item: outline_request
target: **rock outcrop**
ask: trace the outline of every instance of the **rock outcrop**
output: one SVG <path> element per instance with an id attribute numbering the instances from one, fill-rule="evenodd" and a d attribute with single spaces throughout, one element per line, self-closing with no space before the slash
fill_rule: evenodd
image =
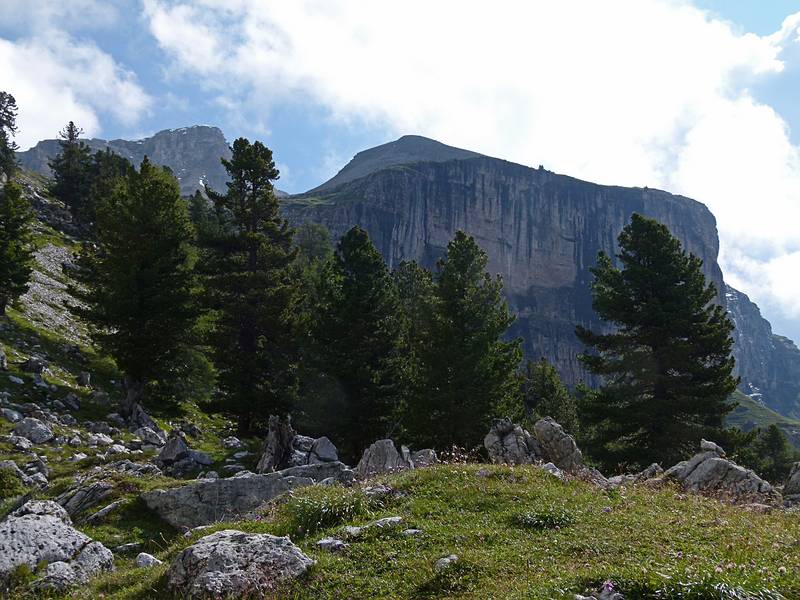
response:
<path id="1" fill-rule="evenodd" d="M 565 432 L 561 426 L 549 416 L 534 423 L 534 436 L 521 427 L 513 423 L 508 418 L 494 420 L 490 430 L 484 440 L 484 445 L 493 463 L 510 464 L 528 464 L 541 462 L 550 463 L 559 470 L 575 473 L 584 469 L 582 454 L 573 437 Z"/>
<path id="2" fill-rule="evenodd" d="M 39 588 L 49 588 L 60 590 L 86 582 L 93 575 L 113 568 L 113 555 L 106 547 L 73 528 L 69 517 L 64 509 L 56 503 L 47 501 L 30 501 L 14 512 L 5 520 L 0 523 L 0 581 L 7 579 L 17 567 L 25 565 L 39 577 L 33 584 Z M 36 570 L 46 564 L 42 572 Z"/>
<path id="3" fill-rule="evenodd" d="M 244 598 L 272 597 L 282 584 L 302 576 L 315 562 L 304 554 L 288 537 L 278 537 L 267 534 L 249 534 L 236 530 L 223 530 L 202 538 L 181 552 L 172 562 L 167 575 L 168 586 L 175 593 L 186 599 L 217 598 L 229 597 Z"/>
<path id="4" fill-rule="evenodd" d="M 377 475 L 399 471 L 413 468 L 410 450 L 403 445 L 399 452 L 391 439 L 377 440 L 365 450 L 355 470 L 358 477 L 363 479 Z"/>
<path id="5" fill-rule="evenodd" d="M 148 507 L 173 526 L 191 528 L 219 521 L 240 518 L 281 494 L 295 488 L 315 484 L 331 478 L 344 484 L 350 484 L 353 479 L 353 473 L 339 462 L 300 466 L 265 474 L 242 473 L 230 478 L 196 480 L 180 487 L 152 490 L 141 495 Z"/>
<path id="6" fill-rule="evenodd" d="M 703 440 L 700 452 L 687 461 L 683 461 L 668 469 L 663 475 L 663 479 L 677 481 L 686 491 L 711 495 L 720 499 L 738 503 L 771 503 L 778 499 L 779 495 L 770 484 L 762 479 L 754 472 L 741 466 L 726 458 L 723 450 L 714 443 Z"/>
<path id="7" fill-rule="evenodd" d="M 793 465 L 789 475 L 784 485 L 783 492 L 784 499 L 787 504 L 792 505 L 800 504 L 800 462 L 793 463 Z"/>
<path id="8" fill-rule="evenodd" d="M 337 449 L 327 437 L 313 438 L 297 434 L 291 425 L 290 419 L 285 420 L 273 415 L 269 419 L 268 433 L 265 440 L 264 449 L 256 469 L 260 473 L 267 473 L 297 466 L 330 462 L 335 462 L 339 461 Z"/>

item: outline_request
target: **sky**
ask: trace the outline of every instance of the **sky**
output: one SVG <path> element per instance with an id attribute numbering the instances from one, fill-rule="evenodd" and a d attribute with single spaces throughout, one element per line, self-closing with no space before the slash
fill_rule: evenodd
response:
<path id="1" fill-rule="evenodd" d="M 401 3 L 377 0 L 0 0 L 0 89 L 14 93 L 20 107 L 17 142 L 23 149 L 54 135 L 71 119 L 90 137 L 138 139 L 164 129 L 198 124 L 219 125 L 229 141 L 241 136 L 262 140 L 273 149 L 281 174 L 280 189 L 302 192 L 333 176 L 357 151 L 410 134 L 424 135 L 455 146 L 605 184 L 655 187 L 700 200 L 716 215 L 721 243 L 720 262 L 727 282 L 751 296 L 778 332 L 800 341 L 800 0 L 567 0 L 549 1 L 407 0 Z"/>

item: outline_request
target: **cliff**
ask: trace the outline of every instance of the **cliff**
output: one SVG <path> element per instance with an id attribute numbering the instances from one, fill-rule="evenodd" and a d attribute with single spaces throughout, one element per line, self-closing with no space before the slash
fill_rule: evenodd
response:
<path id="1" fill-rule="evenodd" d="M 800 349 L 788 338 L 774 334 L 769 322 L 761 316 L 759 308 L 743 293 L 726 285 L 727 308 L 736 328 L 734 334 L 735 344 L 733 353 L 737 364 L 737 372 L 742 378 L 741 389 L 753 399 L 768 406 L 779 413 L 796 418 L 800 418 Z"/>
<path id="2" fill-rule="evenodd" d="M 599 249 L 614 255 L 617 236 L 634 211 L 662 220 L 690 251 L 702 258 L 707 277 L 723 290 L 722 274 L 717 263 L 718 244 L 715 219 L 703 204 L 658 190 L 604 186 L 479 155 L 463 159 L 395 165 L 372 172 L 363 177 L 331 187 L 324 186 L 284 201 L 284 212 L 293 223 L 311 220 L 327 225 L 335 239 L 356 223 L 366 229 L 392 268 L 404 260 L 415 260 L 428 267 L 433 266 L 458 228 L 472 234 L 490 256 L 489 271 L 502 274 L 509 303 L 518 316 L 511 335 L 522 335 L 527 357 L 544 356 L 553 361 L 566 381 L 573 384 L 586 377 L 575 356 L 583 350 L 574 334 L 575 324 L 600 327 L 591 307 L 589 267 L 594 266 Z"/>
<path id="3" fill-rule="evenodd" d="M 134 141 L 118 139 L 108 141 L 96 138 L 83 140 L 93 151 L 109 149 L 131 161 L 137 168 L 146 154 L 156 164 L 169 167 L 179 180 L 182 195 L 190 195 L 203 187 L 202 182 L 208 183 L 213 189 L 224 191 L 227 175 L 220 162 L 220 157 L 230 158 L 230 149 L 220 128 L 205 126 L 193 126 L 185 128 L 164 130 L 150 137 Z M 16 154 L 23 168 L 49 176 L 48 160 L 57 155 L 59 151 L 58 139 L 42 140 L 29 150 Z"/>

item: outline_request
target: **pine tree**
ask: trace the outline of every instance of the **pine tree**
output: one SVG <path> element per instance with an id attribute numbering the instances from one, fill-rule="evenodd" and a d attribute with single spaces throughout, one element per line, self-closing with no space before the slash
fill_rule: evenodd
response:
<path id="1" fill-rule="evenodd" d="M 531 413 L 529 420 L 535 420 L 549 416 L 558 422 L 569 433 L 576 433 L 578 426 L 577 410 L 575 400 L 563 384 L 554 366 L 546 358 L 542 358 L 538 361 L 528 361 L 523 376 L 522 393 L 524 405 Z"/>
<path id="2" fill-rule="evenodd" d="M 185 202 L 181 199 L 178 183 L 168 170 L 153 165 L 145 157 L 139 172 L 131 170 L 112 187 L 111 195 L 97 206 L 96 244 L 86 245 L 78 277 L 85 287 L 74 286 L 73 291 L 86 306 L 73 309 L 91 324 L 94 340 L 112 356 L 124 374 L 128 394 L 122 409 L 124 416 L 129 416 L 134 407 L 153 386 L 159 386 L 180 375 L 196 317 L 193 293 L 193 229 L 189 220 Z"/>
<path id="3" fill-rule="evenodd" d="M 84 219 L 87 204 L 90 193 L 90 175 L 92 168 L 92 158 L 90 149 L 79 137 L 84 132 L 71 121 L 59 134 L 60 140 L 60 153 L 48 163 L 52 173 L 52 180 L 49 190 L 52 195 L 63 202 L 76 218 Z"/>
<path id="4" fill-rule="evenodd" d="M 86 224 L 93 224 L 96 220 L 97 207 L 108 198 L 112 196 L 115 186 L 129 174 L 134 168 L 132 164 L 126 158 L 114 153 L 109 149 L 96 152 L 91 158 L 91 164 L 86 176 L 86 195 L 83 201 L 81 211 L 81 217 Z"/>
<path id="5" fill-rule="evenodd" d="M 13 136 L 17 132 L 16 119 L 18 110 L 15 98 L 7 92 L 0 91 L 0 174 L 5 175 L 6 179 L 10 179 L 14 173 L 17 167 L 15 151 L 19 148 L 13 140 Z"/>
<path id="6" fill-rule="evenodd" d="M 606 254 L 600 252 L 592 283 L 593 307 L 600 317 L 615 327 L 614 333 L 596 333 L 579 326 L 576 335 L 596 353 L 582 355 L 581 360 L 591 373 L 604 377 L 601 389 L 587 395 L 581 406 L 581 418 L 590 425 L 588 442 L 593 456 L 611 465 L 623 463 L 640 466 L 654 462 L 672 464 L 694 449 L 702 436 L 712 436 L 721 430 L 724 416 L 732 409 L 726 400 L 736 387 L 737 379 L 732 376 L 734 362 L 731 356 L 733 326 L 722 307 L 714 303 L 716 292 L 714 284 L 707 284 L 701 270 L 702 260 L 684 252 L 680 243 L 662 223 L 635 214 L 619 236 L 621 268 L 616 268 Z"/>
<path id="7" fill-rule="evenodd" d="M 324 279 L 325 285 L 313 334 L 324 371 L 342 394 L 343 410 L 336 416 L 335 439 L 346 456 L 356 458 L 363 449 L 376 440 L 392 435 L 396 429 L 396 412 L 401 392 L 403 371 L 400 352 L 400 324 L 396 289 L 384 260 L 363 229 L 355 226 L 342 238 Z"/>
<path id="8" fill-rule="evenodd" d="M 296 404 L 298 347 L 295 335 L 298 283 L 291 270 L 297 250 L 292 246 L 292 231 L 285 220 L 279 216 L 273 183 L 279 176 L 271 151 L 261 143 L 239 138 L 233 143 L 231 160 L 221 160 L 230 177 L 226 195 L 207 190 L 218 211 L 230 220 L 230 225 L 208 240 L 201 271 L 206 277 L 205 283 L 208 306 L 212 311 L 214 323 L 208 339 L 219 374 L 218 384 L 224 396 L 220 399 L 226 410 L 237 416 L 239 433 L 245 435 L 260 421 L 272 414 L 287 414 Z"/>
<path id="9" fill-rule="evenodd" d="M 413 398 L 405 412 L 405 421 L 417 445 L 444 448 L 454 445 L 469 447 L 477 445 L 488 430 L 491 417 L 519 393 L 516 371 L 521 359 L 521 340 L 502 341 L 514 319 L 502 295 L 502 280 L 499 276 L 493 277 L 485 271 L 489 258 L 472 237 L 459 230 L 448 246 L 446 255 L 438 262 L 435 276 L 437 309 L 428 342 L 421 350 L 427 393 Z"/>
<path id="10" fill-rule="evenodd" d="M 21 188 L 16 183 L 8 181 L 0 193 L 0 315 L 4 315 L 8 304 L 26 292 L 32 271 L 33 242 L 31 229 L 32 213 L 27 200 L 23 197 Z"/>

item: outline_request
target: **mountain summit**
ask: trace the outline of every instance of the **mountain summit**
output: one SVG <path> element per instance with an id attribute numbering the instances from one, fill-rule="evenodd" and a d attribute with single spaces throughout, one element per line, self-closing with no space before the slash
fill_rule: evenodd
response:
<path id="1" fill-rule="evenodd" d="M 331 179 L 308 192 L 310 194 L 326 193 L 344 184 L 361 178 L 372 173 L 394 166 L 404 165 L 421 162 L 444 162 L 448 161 L 480 157 L 483 155 L 474 152 L 446 145 L 440 142 L 419 135 L 405 135 L 395 141 L 380 145 L 360 152 Z"/>

